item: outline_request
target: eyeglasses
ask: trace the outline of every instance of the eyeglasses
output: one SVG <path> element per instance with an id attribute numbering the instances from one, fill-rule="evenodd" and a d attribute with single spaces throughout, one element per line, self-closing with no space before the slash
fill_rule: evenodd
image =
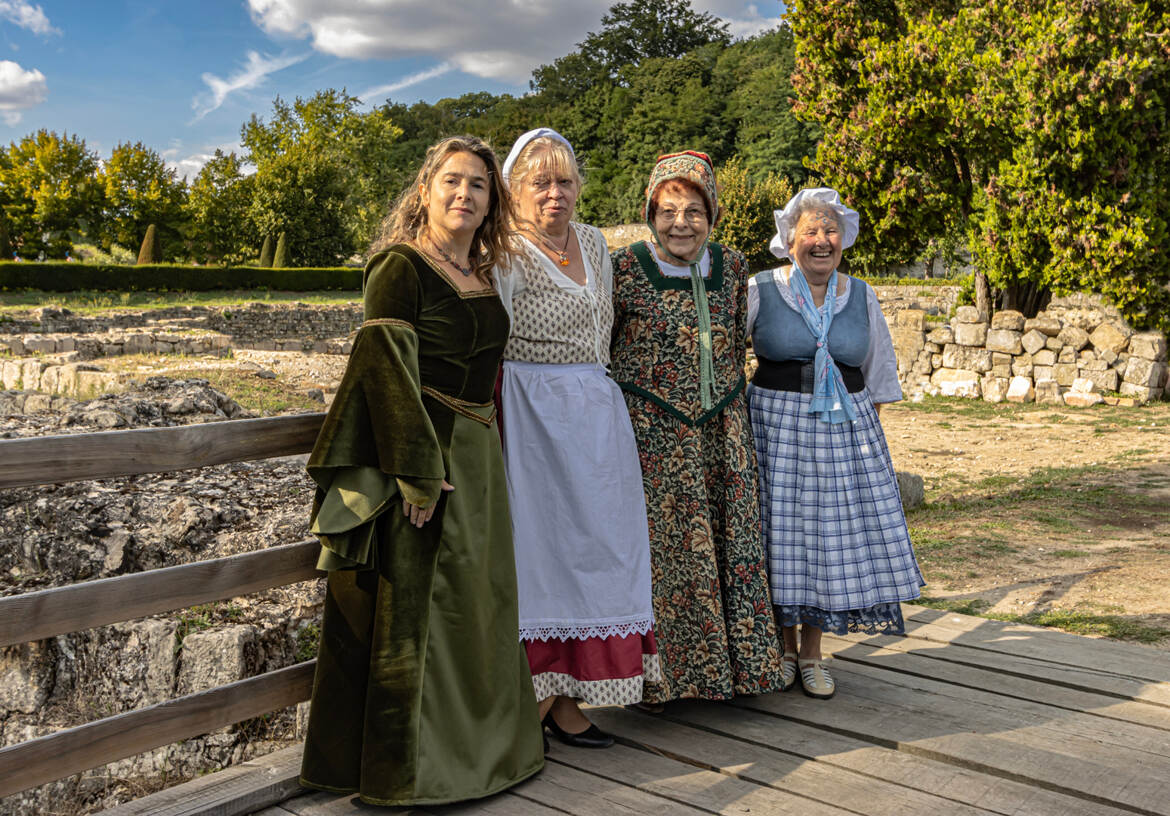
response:
<path id="1" fill-rule="evenodd" d="M 656 220 L 660 220 L 666 223 L 674 223 L 680 214 L 685 221 L 693 225 L 705 223 L 706 219 L 706 214 L 704 210 L 699 208 L 689 207 L 682 211 L 666 208 L 658 210 L 656 216 Z"/>

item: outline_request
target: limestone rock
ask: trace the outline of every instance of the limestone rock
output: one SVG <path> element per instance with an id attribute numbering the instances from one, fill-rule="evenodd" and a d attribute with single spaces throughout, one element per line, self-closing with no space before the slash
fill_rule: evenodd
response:
<path id="1" fill-rule="evenodd" d="M 1145 332 L 1129 337 L 1129 351 L 1131 355 L 1148 360 L 1166 360 L 1167 354 L 1167 339 L 1157 332 Z"/>
<path id="2" fill-rule="evenodd" d="M 1021 355 L 1013 360 L 1011 368 L 1012 374 L 1016 376 L 1031 378 L 1033 373 L 1033 363 L 1030 355 Z"/>
<path id="3" fill-rule="evenodd" d="M 1057 363 L 1075 363 L 1077 359 L 1077 355 L 1074 349 L 1068 345 L 1059 350 L 1057 357 Z"/>
<path id="4" fill-rule="evenodd" d="M 1012 365 L 1004 363 L 1006 364 L 994 365 L 988 373 L 988 376 L 995 377 L 1000 377 L 1009 379 L 1012 375 Z"/>
<path id="5" fill-rule="evenodd" d="M 992 367 L 991 353 L 983 348 L 953 344 L 949 344 L 944 347 L 942 358 L 942 367 L 954 369 L 967 369 L 982 373 L 988 372 Z"/>
<path id="6" fill-rule="evenodd" d="M 1059 352 L 1063 347 L 1063 341 L 1057 336 L 1051 336 L 1047 338 L 1045 345 L 1046 348 L 1055 352 Z"/>
<path id="7" fill-rule="evenodd" d="M 1108 349 L 1097 349 L 1097 357 L 1108 364 L 1113 364 L 1119 357 L 1118 353 Z"/>
<path id="8" fill-rule="evenodd" d="M 1076 378 L 1072 383 L 1070 388 L 1071 392 L 1085 394 L 1098 392 L 1100 390 L 1096 383 L 1092 380 L 1087 378 Z"/>
<path id="9" fill-rule="evenodd" d="M 1018 332 L 1023 332 L 1026 321 L 1023 314 L 1014 310 L 1002 310 L 994 314 L 991 321 L 991 329 L 1008 330 Z"/>
<path id="10" fill-rule="evenodd" d="M 47 652 L 47 641 L 32 642 L 6 648 L 0 652 L 0 712 L 5 716 L 12 712 L 34 714 L 44 705 L 53 688 L 53 662 Z"/>
<path id="11" fill-rule="evenodd" d="M 1095 349 L 1102 350 L 1107 350 L 1118 354 L 1126 349 L 1133 331 L 1123 324 L 1113 321 L 1107 321 L 1100 324 L 1092 333 L 1089 339 Z"/>
<path id="12" fill-rule="evenodd" d="M 953 327 L 956 344 L 964 346 L 983 346 L 986 341 L 988 333 L 988 328 L 986 323 L 958 323 Z"/>
<path id="13" fill-rule="evenodd" d="M 1035 318 L 1029 319 L 1025 321 L 1024 332 L 1038 331 L 1048 336 L 1056 336 L 1064 326 L 1058 318 L 1040 312 Z"/>
<path id="14" fill-rule="evenodd" d="M 1078 351 L 1089 343 L 1089 335 L 1085 330 L 1073 325 L 1065 325 L 1058 334 L 1058 339 L 1060 339 L 1065 347 L 1071 347 L 1074 351 Z"/>
<path id="15" fill-rule="evenodd" d="M 1062 390 L 1059 384 L 1054 380 L 1046 380 L 1035 382 L 1035 401 L 1039 404 L 1055 404 L 1060 405 L 1064 404 Z"/>
<path id="16" fill-rule="evenodd" d="M 1022 335 L 1021 342 L 1023 349 L 1030 354 L 1034 354 L 1045 347 L 1047 335 L 1033 328 L 1032 330 Z"/>
<path id="17" fill-rule="evenodd" d="M 1124 382 L 1148 388 L 1160 388 L 1164 380 L 1167 367 L 1166 363 L 1153 361 L 1132 355 L 1128 361 L 1122 378 Z"/>
<path id="18" fill-rule="evenodd" d="M 1108 364 L 1103 360 L 1095 358 L 1085 359 L 1083 363 L 1080 367 L 1082 371 L 1095 371 L 1100 372 L 1107 371 L 1109 368 Z"/>
<path id="19" fill-rule="evenodd" d="M 893 343 L 899 371 L 907 371 L 911 369 L 918 355 L 924 349 L 924 336 L 921 330 L 896 326 L 890 330 L 891 338 Z"/>
<path id="20" fill-rule="evenodd" d="M 203 632 L 189 635 L 183 640 L 180 660 L 181 664 L 178 680 L 178 686 L 180 694 L 188 694 L 231 683 L 248 676 L 256 661 L 256 627 L 249 625 L 237 625 L 214 631 Z"/>
<path id="21" fill-rule="evenodd" d="M 1163 389 L 1143 386 L 1128 382 L 1122 382 L 1118 390 L 1122 395 L 1132 397 L 1142 404 L 1160 399 L 1163 393 Z"/>
<path id="22" fill-rule="evenodd" d="M 970 370 L 947 368 L 941 368 L 933 372 L 930 382 L 942 396 L 956 396 L 978 398 L 980 394 L 980 378 L 977 372 Z"/>
<path id="23" fill-rule="evenodd" d="M 1035 393 L 1031 379 L 1024 376 L 1016 376 L 1011 379 L 1005 397 L 1008 402 L 1017 403 L 1030 403 L 1034 401 Z"/>
<path id="24" fill-rule="evenodd" d="M 984 322 L 980 313 L 975 306 L 968 305 L 960 306 L 956 309 L 955 320 L 959 324 L 975 324 Z"/>
<path id="25" fill-rule="evenodd" d="M 1021 353 L 1024 349 L 1022 342 L 1022 334 L 1018 331 L 1006 329 L 993 329 L 987 331 L 985 337 L 986 348 L 994 352 L 1000 352 L 1012 355 Z"/>
<path id="26" fill-rule="evenodd" d="M 930 331 L 925 338 L 927 342 L 942 345 L 954 342 L 954 334 L 952 329 L 948 326 L 941 326 Z"/>
<path id="27" fill-rule="evenodd" d="M 902 328 L 913 329 L 921 333 L 925 330 L 926 322 L 926 311 L 919 309 L 904 309 L 895 314 L 894 325 Z"/>
<path id="28" fill-rule="evenodd" d="M 1032 361 L 1034 365 L 1041 366 L 1053 366 L 1057 361 L 1057 357 L 1055 352 L 1049 349 L 1042 349 L 1032 354 Z"/>
<path id="29" fill-rule="evenodd" d="M 1074 407 L 1091 407 L 1104 402 L 1104 398 L 1099 393 L 1085 393 L 1073 391 L 1069 391 L 1063 395 L 1064 404 Z"/>
<path id="30" fill-rule="evenodd" d="M 1036 383 L 1043 381 L 1054 380 L 1054 365 L 1034 365 L 1032 371 L 1032 377 Z"/>
<path id="31" fill-rule="evenodd" d="M 1009 378 L 1005 377 L 989 375 L 983 378 L 981 382 L 982 396 L 985 401 L 996 403 L 1002 402 L 1006 398 L 1010 382 Z"/>
<path id="32" fill-rule="evenodd" d="M 896 471 L 896 476 L 902 503 L 903 509 L 907 511 L 919 507 L 924 503 L 925 495 L 923 477 L 917 474 L 903 471 Z"/>
<path id="33" fill-rule="evenodd" d="M 1080 372 L 1080 378 L 1092 381 L 1098 391 L 1117 391 L 1120 379 L 1117 370 L 1108 369 L 1101 371 L 1089 369 L 1085 369 Z"/>

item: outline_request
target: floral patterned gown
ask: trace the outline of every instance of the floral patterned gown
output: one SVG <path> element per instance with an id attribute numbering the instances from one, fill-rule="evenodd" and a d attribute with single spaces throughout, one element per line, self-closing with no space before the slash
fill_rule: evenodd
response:
<path id="1" fill-rule="evenodd" d="M 661 684 L 646 685 L 646 702 L 662 702 L 682 698 L 728 699 L 737 694 L 758 694 L 781 689 L 780 646 L 771 606 L 760 527 L 756 462 L 744 391 L 747 264 L 741 253 L 710 243 L 710 274 L 705 280 L 711 319 L 714 380 L 712 407 L 701 410 L 697 319 L 690 279 L 664 276 L 650 247 L 643 242 L 613 252 L 615 321 L 611 353 L 613 377 L 624 391 L 639 449 L 649 525 L 655 630 L 663 676 Z"/>

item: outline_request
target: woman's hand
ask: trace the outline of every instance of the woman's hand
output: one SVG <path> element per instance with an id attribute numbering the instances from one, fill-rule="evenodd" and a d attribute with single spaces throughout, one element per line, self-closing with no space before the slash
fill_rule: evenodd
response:
<path id="1" fill-rule="evenodd" d="M 437 500 L 425 508 L 409 503 L 404 497 L 403 502 L 403 510 L 404 514 L 409 520 L 412 525 L 420 528 L 431 519 L 438 504 Z M 443 479 L 441 486 L 442 492 L 450 492 L 455 488 Z"/>

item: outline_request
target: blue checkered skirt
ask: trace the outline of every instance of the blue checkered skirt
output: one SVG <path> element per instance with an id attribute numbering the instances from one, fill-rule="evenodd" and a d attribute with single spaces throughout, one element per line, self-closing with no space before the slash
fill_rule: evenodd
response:
<path id="1" fill-rule="evenodd" d="M 807 411 L 812 395 L 753 387 L 748 398 L 759 471 L 762 531 L 767 550 L 770 587 L 780 626 L 807 623 L 840 635 L 848 631 L 904 632 L 899 602 L 917 598 L 923 580 L 914 557 L 892 462 L 876 411 L 866 389 L 851 395 L 857 412 L 857 422 L 824 423 Z"/>

